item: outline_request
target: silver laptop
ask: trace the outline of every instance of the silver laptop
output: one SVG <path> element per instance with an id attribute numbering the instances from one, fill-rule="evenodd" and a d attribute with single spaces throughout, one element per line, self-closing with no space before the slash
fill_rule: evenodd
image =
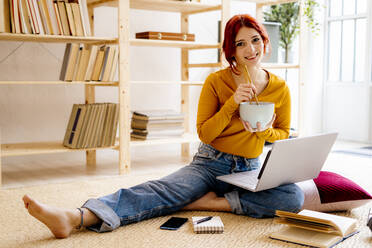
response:
<path id="1" fill-rule="evenodd" d="M 216 177 L 220 180 L 254 192 L 260 191 L 276 187 L 281 185 L 303 181 L 315 178 L 317 177 L 337 137 L 337 132 L 291 139 L 279 140 L 274 142 L 271 149 L 268 153 L 261 168 L 253 171 L 240 172 Z"/>

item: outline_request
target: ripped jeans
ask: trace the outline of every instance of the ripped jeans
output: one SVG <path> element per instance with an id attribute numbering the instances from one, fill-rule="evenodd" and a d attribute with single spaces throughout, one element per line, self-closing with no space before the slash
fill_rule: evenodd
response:
<path id="1" fill-rule="evenodd" d="M 258 218 L 273 217 L 277 209 L 294 212 L 300 211 L 304 200 L 303 192 L 296 184 L 289 184 L 258 192 L 251 192 L 216 179 L 217 176 L 224 175 L 237 172 L 255 170 L 259 167 L 259 158 L 250 159 L 221 152 L 209 145 L 201 143 L 201 144 L 190 165 L 186 166 L 175 172 L 161 179 L 149 181 L 127 189 L 121 189 L 112 194 L 95 199 L 89 199 L 82 207 L 87 208 L 103 221 L 97 225 L 88 227 L 88 228 L 97 232 L 101 232 L 112 231 L 120 226 L 159 216 L 168 215 L 180 210 L 187 205 L 211 191 L 215 191 L 218 196 L 226 198 L 231 208 L 233 213 Z"/>

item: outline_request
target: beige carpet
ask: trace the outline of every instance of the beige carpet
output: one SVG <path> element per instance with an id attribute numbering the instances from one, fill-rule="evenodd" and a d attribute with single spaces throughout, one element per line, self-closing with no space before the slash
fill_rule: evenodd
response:
<path id="1" fill-rule="evenodd" d="M 272 223 L 273 219 L 257 219 L 225 213 L 191 212 L 181 212 L 173 216 L 190 217 L 194 215 L 220 215 L 225 225 L 225 232 L 221 234 L 194 234 L 189 220 L 179 231 L 170 231 L 160 230 L 159 226 L 169 217 L 161 217 L 122 227 L 110 233 L 99 234 L 86 230 L 74 233 L 67 239 L 56 240 L 46 227 L 28 215 L 21 200 L 22 196 L 26 193 L 42 202 L 59 207 L 67 207 L 74 208 L 81 205 L 87 198 L 99 196 L 110 193 L 121 187 L 129 187 L 147 180 L 162 177 L 164 173 L 157 174 L 132 176 L 128 175 L 106 179 L 59 184 L 53 184 L 16 189 L 0 190 L 0 247 L 64 247 L 137 247 L 165 247 L 169 248 L 182 247 L 235 247 L 302 247 L 295 245 L 273 240 L 268 237 L 271 232 L 278 230 L 283 226 Z M 358 219 L 360 233 L 345 241 L 336 247 L 372 247 L 372 234 L 366 226 L 366 217 L 371 204 L 350 211 L 338 214 Z M 357 170 L 355 165 L 351 166 L 352 170 L 348 170 L 351 178 L 357 175 L 372 175 L 372 165 L 360 164 L 362 172 Z M 360 180 L 372 193 L 372 179 Z M 338 160 L 345 161 L 346 158 L 329 159 L 335 165 Z M 346 168 L 341 166 L 334 166 L 342 171 Z"/>

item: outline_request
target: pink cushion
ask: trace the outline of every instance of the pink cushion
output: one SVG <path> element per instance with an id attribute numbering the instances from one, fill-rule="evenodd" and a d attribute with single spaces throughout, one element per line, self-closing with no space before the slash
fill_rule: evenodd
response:
<path id="1" fill-rule="evenodd" d="M 303 207 L 305 209 L 328 212 L 333 211 L 342 211 L 351 209 L 363 205 L 371 200 L 372 196 L 368 192 L 352 181 L 342 176 L 332 172 L 321 171 L 318 177 L 313 180 L 304 181 L 296 184 L 304 191 L 305 199 Z"/>
<path id="2" fill-rule="evenodd" d="M 344 177 L 332 172 L 325 171 L 321 171 L 318 177 L 313 180 L 319 192 L 321 203 L 325 203 L 345 201 L 367 199 L 372 199 L 372 196 L 366 191 L 358 185 L 352 181 Z"/>

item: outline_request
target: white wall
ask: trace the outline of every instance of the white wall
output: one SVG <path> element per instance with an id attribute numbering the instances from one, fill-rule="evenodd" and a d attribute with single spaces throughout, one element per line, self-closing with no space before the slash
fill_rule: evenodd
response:
<path id="1" fill-rule="evenodd" d="M 366 142 L 372 142 L 369 139 L 370 112 L 369 111 L 370 107 L 369 98 L 372 97 L 371 93 L 370 86 L 364 84 L 338 83 L 333 84 L 326 85 L 325 108 L 325 130 L 329 131 L 332 130 L 339 132 L 339 139 Z"/>

